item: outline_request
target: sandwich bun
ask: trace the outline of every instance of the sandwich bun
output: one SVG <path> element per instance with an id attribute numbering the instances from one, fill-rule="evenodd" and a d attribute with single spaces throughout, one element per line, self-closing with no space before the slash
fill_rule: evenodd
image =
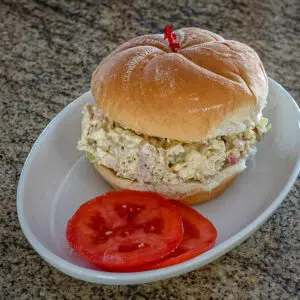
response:
<path id="1" fill-rule="evenodd" d="M 97 104 L 108 117 L 125 127 L 150 136 L 174 139 L 187 142 L 196 142 L 202 139 L 244 131 L 246 127 L 257 122 L 265 105 L 268 92 L 268 81 L 265 71 L 258 55 L 253 49 L 246 45 L 236 41 L 226 40 L 220 36 L 209 31 L 196 28 L 184 28 L 174 32 L 181 47 L 176 53 L 172 51 L 162 34 L 154 34 L 137 37 L 120 46 L 102 61 L 92 76 L 91 87 L 93 96 Z"/>

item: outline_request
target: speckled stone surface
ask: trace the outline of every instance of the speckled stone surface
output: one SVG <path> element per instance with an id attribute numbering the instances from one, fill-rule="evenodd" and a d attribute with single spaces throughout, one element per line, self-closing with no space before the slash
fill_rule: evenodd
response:
<path id="1" fill-rule="evenodd" d="M 122 42 L 141 34 L 161 32 L 166 24 L 171 23 L 177 28 L 185 26 L 197 26 L 217 32 L 226 37 L 247 43 L 258 51 L 269 75 L 284 85 L 296 100 L 300 100 L 299 80 L 300 50 L 299 30 L 300 1 L 296 0 L 208 1 L 101 1 L 42 1 L 10 1 L 0 0 L 0 7 L 0 206 L 0 299 L 286 299 L 300 299 L 300 183 L 299 179 L 281 206 L 266 224 L 248 240 L 231 252 L 204 268 L 176 278 L 155 283 L 136 286 L 109 286 L 89 284 L 70 278 L 51 267 L 37 255 L 25 238 L 19 226 L 16 211 L 16 187 L 22 166 L 33 143 L 50 120 L 70 102 L 89 88 L 90 75 L 101 59 Z"/>

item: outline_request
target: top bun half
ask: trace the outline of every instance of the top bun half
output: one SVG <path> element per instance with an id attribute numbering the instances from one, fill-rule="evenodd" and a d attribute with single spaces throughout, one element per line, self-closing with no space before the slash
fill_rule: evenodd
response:
<path id="1" fill-rule="evenodd" d="M 175 139 L 187 142 L 194 142 L 220 135 L 225 135 L 243 131 L 247 127 L 257 122 L 265 105 L 268 92 L 268 80 L 260 59 L 256 52 L 248 46 L 239 42 L 225 39 L 214 33 L 196 28 L 184 28 L 174 32 L 180 45 L 180 49 L 176 53 L 171 50 L 162 33 L 142 36 L 133 39 L 120 46 L 101 62 L 92 77 L 92 93 L 97 104 L 108 117 L 125 127 L 150 136 Z"/>

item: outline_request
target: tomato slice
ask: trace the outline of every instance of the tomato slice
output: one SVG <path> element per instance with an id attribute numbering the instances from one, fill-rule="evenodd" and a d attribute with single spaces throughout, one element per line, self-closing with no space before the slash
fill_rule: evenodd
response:
<path id="1" fill-rule="evenodd" d="M 169 201 L 154 193 L 149 192 L 127 191 L 122 191 L 118 192 L 110 192 L 105 195 L 97 197 L 83 204 L 68 222 L 66 236 L 69 243 L 75 252 L 92 262 L 100 266 L 105 269 L 113 271 L 125 271 L 132 268 L 159 261 L 171 253 L 181 243 L 183 236 L 183 231 L 182 218 L 175 207 Z"/>
<path id="2" fill-rule="evenodd" d="M 157 263 L 148 265 L 131 271 L 143 271 L 161 268 L 166 267 L 180 263 L 190 259 L 207 251 L 212 248 L 215 244 L 217 236 L 217 231 L 213 224 L 210 221 L 195 210 L 188 206 L 178 201 L 172 200 L 172 203 L 182 215 L 183 220 L 184 234 L 183 239 L 179 246 L 163 260 Z"/>

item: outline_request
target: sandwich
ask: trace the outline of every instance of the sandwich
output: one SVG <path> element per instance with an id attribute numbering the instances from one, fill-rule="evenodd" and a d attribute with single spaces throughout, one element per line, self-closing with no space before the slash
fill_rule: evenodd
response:
<path id="1" fill-rule="evenodd" d="M 84 107 L 81 138 L 78 144 L 78 149 L 85 152 L 89 160 L 106 181 L 116 190 L 124 189 L 156 192 L 165 197 L 181 200 L 190 204 L 194 204 L 211 199 L 222 193 L 240 173 L 245 170 L 247 159 L 256 153 L 256 144 L 270 128 L 268 120 L 262 114 L 268 96 L 268 79 L 258 54 L 250 47 L 237 41 L 229 40 L 209 31 L 196 28 L 183 28 L 172 32 L 171 37 L 176 39 L 177 48 L 172 47 L 169 40 L 162 34 L 153 34 L 137 37 L 121 45 L 103 60 L 92 75 L 91 92 L 96 104 Z"/>

